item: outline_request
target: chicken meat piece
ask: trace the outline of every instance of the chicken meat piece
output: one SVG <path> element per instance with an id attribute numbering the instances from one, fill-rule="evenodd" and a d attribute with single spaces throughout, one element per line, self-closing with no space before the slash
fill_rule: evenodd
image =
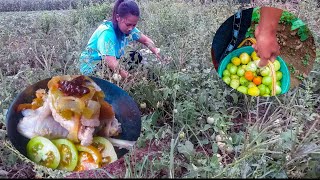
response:
<path id="1" fill-rule="evenodd" d="M 30 109 L 26 109 L 22 111 L 23 116 L 24 116 L 19 122 L 17 126 L 17 131 L 24 136 L 30 139 L 36 136 L 42 136 L 46 137 L 50 139 L 57 138 L 63 138 L 67 137 L 68 131 L 59 124 L 59 123 L 55 121 L 51 115 L 51 111 L 49 106 L 49 102 L 47 98 L 43 98 L 45 99 L 43 106 L 40 107 L 34 110 Z"/>
<path id="2" fill-rule="evenodd" d="M 92 143 L 93 137 L 93 133 L 95 132 L 95 128 L 93 127 L 85 126 L 81 126 L 78 134 L 78 137 L 81 142 L 81 145 L 86 146 L 90 145 Z"/>
<path id="3" fill-rule="evenodd" d="M 105 137 L 109 137 L 116 136 L 120 134 L 122 130 L 121 127 L 121 123 L 119 123 L 115 116 L 115 114 L 112 107 L 109 103 L 105 101 L 101 101 L 100 120 L 100 127 L 98 131 L 98 134 Z"/>
<path id="4" fill-rule="evenodd" d="M 106 137 L 111 137 L 119 135 L 121 132 L 121 125 L 115 117 L 114 117 L 110 119 L 101 119 L 101 128 L 99 132 L 99 135 Z"/>
<path id="5" fill-rule="evenodd" d="M 93 138 L 95 127 L 98 127 L 100 124 L 99 116 L 100 114 L 100 105 L 97 101 L 89 100 L 88 103 L 87 108 L 93 111 L 91 118 L 87 118 L 83 115 L 78 116 L 74 115 L 71 120 L 69 120 L 60 115 L 57 111 L 55 107 L 59 106 L 59 102 L 55 101 L 53 96 L 49 90 L 49 94 L 50 108 L 51 109 L 53 118 L 63 127 L 68 130 L 69 133 L 67 138 L 75 142 L 79 142 L 80 140 L 80 144 L 85 146 L 91 144 Z"/>
<path id="6" fill-rule="evenodd" d="M 95 130 L 95 128 L 99 126 L 100 124 L 99 116 L 100 114 L 100 109 L 101 105 L 96 101 L 89 100 L 88 104 L 88 108 L 92 110 L 94 112 L 91 118 L 86 118 L 83 114 L 81 117 L 80 122 L 81 120 L 81 125 L 80 129 L 78 133 L 78 137 L 81 142 L 81 145 L 86 146 L 90 145 L 92 143 L 93 137 Z"/>
<path id="7" fill-rule="evenodd" d="M 90 100 L 88 102 L 87 108 L 93 111 L 93 116 L 92 114 L 91 118 L 87 118 L 83 115 L 82 117 L 81 115 L 81 125 L 86 126 L 92 127 L 96 127 L 100 125 L 100 121 L 99 117 L 100 113 L 100 109 L 101 105 L 96 101 Z"/>

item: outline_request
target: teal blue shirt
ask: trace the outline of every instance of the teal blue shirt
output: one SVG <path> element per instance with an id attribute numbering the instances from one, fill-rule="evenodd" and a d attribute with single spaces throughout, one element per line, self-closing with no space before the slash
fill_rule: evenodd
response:
<path id="1" fill-rule="evenodd" d="M 113 25 L 112 21 L 105 21 L 96 29 L 89 40 L 85 50 L 81 53 L 80 60 L 80 72 L 85 75 L 92 74 L 97 64 L 102 60 L 103 56 L 113 56 L 119 59 L 124 53 L 125 48 L 130 42 L 138 40 L 141 36 L 141 32 L 136 28 L 131 31 L 129 35 L 122 34 L 121 32 L 120 37 L 117 37 Z"/>

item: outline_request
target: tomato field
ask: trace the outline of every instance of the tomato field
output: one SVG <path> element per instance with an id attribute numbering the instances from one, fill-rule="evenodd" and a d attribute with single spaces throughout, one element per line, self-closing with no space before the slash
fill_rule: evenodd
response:
<path id="1" fill-rule="evenodd" d="M 70 75 L 79 74 L 78 64 L 80 54 L 94 30 L 106 18 L 110 18 L 113 5 L 107 1 L 97 4 L 86 4 L 74 9 L 55 10 L 0 12 L 0 121 L 0 177 L 5 178 L 169 178 L 320 178 L 320 162 L 320 35 L 318 29 L 320 13 L 316 0 L 300 1 L 295 2 L 285 1 L 268 3 L 263 0 L 259 3 L 243 5 L 232 1 L 206 1 L 202 4 L 198 1 L 164 0 L 138 0 L 142 17 L 137 26 L 140 30 L 154 40 L 157 47 L 161 49 L 161 54 L 169 60 L 169 64 L 157 64 L 156 57 L 152 54 L 144 54 L 147 63 L 130 72 L 134 76 L 128 80 L 119 80 L 104 66 L 93 75 L 109 81 L 125 90 L 136 102 L 141 112 L 142 128 L 141 135 L 132 149 L 125 155 L 109 165 L 93 170 L 78 172 L 69 172 L 47 168 L 33 162 L 21 154 L 9 141 L 5 121 L 8 110 L 16 95 L 26 87 L 43 79 L 58 75 Z M 287 9 L 306 23 L 313 37 L 301 42 L 300 37 L 286 34 L 284 47 L 291 49 L 299 45 L 294 43 L 298 40 L 302 47 L 290 53 L 282 59 L 298 58 L 288 62 L 295 70 L 294 79 L 300 74 L 309 73 L 296 81 L 299 85 L 290 89 L 287 93 L 274 96 L 252 96 L 233 89 L 220 78 L 212 63 L 210 53 L 211 43 L 216 31 L 222 23 L 242 6 L 252 7 L 268 5 Z M 240 75 L 243 81 L 250 79 L 255 86 L 270 83 L 263 79 L 263 72 L 259 71 L 261 78 L 254 79 L 252 74 L 233 68 L 232 73 Z M 131 44 L 126 51 L 146 48 L 139 44 Z M 240 66 L 246 58 L 233 59 L 233 64 Z M 255 88 L 249 93 L 255 95 L 257 89 Z M 289 32 L 288 27 L 278 27 Z M 79 146 L 80 151 L 86 151 Z"/>

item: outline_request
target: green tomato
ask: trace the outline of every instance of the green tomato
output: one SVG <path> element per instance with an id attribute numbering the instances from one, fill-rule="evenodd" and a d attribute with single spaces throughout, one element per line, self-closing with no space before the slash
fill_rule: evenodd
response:
<path id="1" fill-rule="evenodd" d="M 230 76 L 231 75 L 229 70 L 227 69 L 226 68 L 223 72 L 223 76 Z"/>
<path id="2" fill-rule="evenodd" d="M 276 80 L 278 81 L 282 79 L 283 75 L 281 71 L 276 71 Z"/>
<path id="3" fill-rule="evenodd" d="M 56 168 L 58 169 L 68 171 L 73 171 L 77 165 L 78 161 L 78 152 L 74 143 L 69 140 L 65 139 L 54 139 L 56 140 L 52 140 L 52 141 L 58 149 L 60 153 L 60 156 L 61 160 L 59 166 Z"/>
<path id="4" fill-rule="evenodd" d="M 244 76 L 241 76 L 239 80 L 241 85 L 246 86 L 248 86 L 249 82 Z"/>
<path id="5" fill-rule="evenodd" d="M 92 145 L 97 148 L 100 152 L 102 156 L 102 166 L 109 164 L 117 160 L 117 155 L 113 146 L 110 141 L 103 137 L 97 136 L 93 138 L 93 142 Z"/>
<path id="6" fill-rule="evenodd" d="M 242 75 L 243 77 L 245 73 L 245 69 L 241 68 L 238 68 L 237 73 L 237 75 L 241 77 Z"/>
<path id="7" fill-rule="evenodd" d="M 260 74 L 260 68 L 257 68 L 256 73 L 259 74 Z"/>
<path id="8" fill-rule="evenodd" d="M 231 75 L 230 78 L 233 79 L 239 79 L 239 76 L 234 74 L 235 75 Z"/>
<path id="9" fill-rule="evenodd" d="M 273 86 L 272 85 L 272 84 L 271 82 L 271 84 L 267 86 L 271 91 Z"/>
<path id="10" fill-rule="evenodd" d="M 239 57 L 241 61 L 242 64 L 248 64 L 251 60 L 251 58 L 249 54 L 245 52 L 244 52 L 240 54 Z"/>
<path id="11" fill-rule="evenodd" d="M 267 86 L 263 84 L 260 84 L 258 87 L 260 91 L 260 95 L 262 95 L 266 94 L 266 90 Z"/>
<path id="12" fill-rule="evenodd" d="M 230 85 L 233 89 L 237 89 L 239 87 L 240 83 L 238 79 L 232 79 L 230 83 Z"/>
<path id="13" fill-rule="evenodd" d="M 244 94 L 247 94 L 248 88 L 244 86 L 239 86 L 237 89 L 238 91 Z"/>
<path id="14" fill-rule="evenodd" d="M 222 79 L 225 83 L 229 85 L 231 80 L 232 79 L 228 76 L 224 76 Z"/>
<path id="15" fill-rule="evenodd" d="M 272 77 L 270 76 L 266 76 L 262 78 L 262 84 L 266 85 L 267 86 L 271 85 L 272 83 Z"/>
<path id="16" fill-rule="evenodd" d="M 282 89 L 281 88 L 279 85 L 276 85 L 276 95 L 282 94 L 281 93 Z"/>
<path id="17" fill-rule="evenodd" d="M 247 65 L 246 67 L 246 71 L 249 71 L 256 72 L 257 68 L 256 64 L 254 62 L 250 61 Z"/>
<path id="18" fill-rule="evenodd" d="M 271 90 L 266 86 L 265 91 L 265 95 L 270 95 L 271 94 Z"/>
<path id="19" fill-rule="evenodd" d="M 257 75 L 257 73 L 255 72 L 253 72 L 254 77 L 258 76 Z"/>
<path id="20" fill-rule="evenodd" d="M 233 65 L 232 65 L 229 70 L 230 74 L 236 74 L 237 72 L 237 68 L 238 70 L 237 66 Z"/>
<path id="21" fill-rule="evenodd" d="M 281 82 L 280 81 L 276 81 L 276 84 L 281 87 Z"/>
<path id="22" fill-rule="evenodd" d="M 38 164 L 49 168 L 56 169 L 58 166 L 60 162 L 60 154 L 58 148 L 48 139 L 44 137 L 38 136 L 31 138 L 27 144 L 27 157 L 32 161 Z"/>
<path id="23" fill-rule="evenodd" d="M 276 59 L 273 63 L 274 67 L 275 72 L 276 71 L 280 70 L 280 62 L 277 60 Z"/>
<path id="24" fill-rule="evenodd" d="M 269 68 L 270 67 L 264 67 L 260 69 L 260 72 L 261 76 L 265 76 L 263 77 L 269 76 L 271 72 Z"/>
<path id="25" fill-rule="evenodd" d="M 99 150 L 95 147 L 93 145 L 83 146 L 79 144 L 77 144 L 75 145 L 78 151 L 79 155 L 78 154 L 79 158 L 78 163 L 75 169 L 75 171 L 89 170 L 99 168 L 101 167 L 102 160 L 102 156 Z"/>
<path id="26" fill-rule="evenodd" d="M 248 87 L 247 85 L 248 88 L 255 87 L 256 87 L 256 84 L 252 83 L 254 82 L 249 82 Z"/>
<path id="27" fill-rule="evenodd" d="M 227 70 L 228 70 L 232 67 L 230 66 L 234 66 L 233 63 L 228 63 L 227 66 Z"/>

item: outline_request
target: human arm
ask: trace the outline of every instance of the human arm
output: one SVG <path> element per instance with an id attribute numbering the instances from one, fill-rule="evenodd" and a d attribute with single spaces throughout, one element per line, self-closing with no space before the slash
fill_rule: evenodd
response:
<path id="1" fill-rule="evenodd" d="M 158 59 L 161 59 L 160 53 L 157 47 L 156 47 L 154 42 L 147 36 L 143 34 L 141 34 L 141 36 L 137 41 L 143 44 L 149 48 L 151 52 L 152 51 L 155 54 Z"/>
<path id="2" fill-rule="evenodd" d="M 277 8 L 269 7 L 261 7 L 260 10 L 260 20 L 258 25 L 255 31 L 256 44 L 252 45 L 260 58 L 259 66 L 262 67 L 267 65 L 269 60 L 273 62 L 280 53 L 280 47 L 277 41 L 276 34 L 279 20 L 282 14 L 282 10 Z"/>
<path id="3" fill-rule="evenodd" d="M 129 75 L 129 73 L 125 70 L 120 68 L 119 66 L 119 62 L 117 61 L 116 57 L 112 56 L 105 56 L 105 61 L 108 66 L 111 70 L 115 72 L 119 67 L 119 71 L 120 76 L 124 79 L 128 77 Z"/>
<path id="4" fill-rule="evenodd" d="M 119 68 L 119 63 L 116 57 L 116 51 L 117 51 L 115 47 L 117 40 L 117 39 L 113 31 L 110 30 L 112 29 L 107 29 L 101 33 L 97 41 L 97 48 L 100 53 L 102 58 L 107 65 L 114 73 L 118 72 L 123 79 L 127 78 L 129 74 L 128 72 L 120 67 Z"/>

